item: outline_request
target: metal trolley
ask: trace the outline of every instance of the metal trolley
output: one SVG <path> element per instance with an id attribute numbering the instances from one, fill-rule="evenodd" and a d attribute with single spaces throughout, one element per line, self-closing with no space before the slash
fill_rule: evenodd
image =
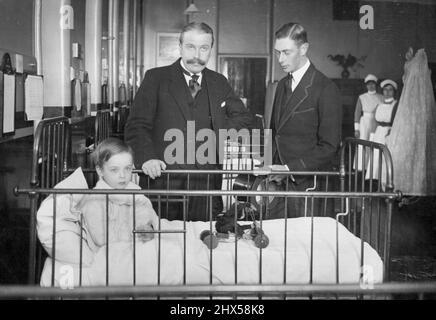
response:
<path id="1" fill-rule="evenodd" d="M 163 178 L 170 182 L 172 175 L 187 175 L 188 182 L 194 176 L 200 174 L 209 181 L 212 176 L 217 174 L 223 177 L 223 190 L 213 190 L 208 182 L 206 190 L 160 190 L 99 190 L 53 189 L 54 185 L 60 181 L 71 172 L 70 161 L 69 126 L 66 118 L 43 120 L 38 126 L 35 137 L 31 184 L 30 188 L 16 188 L 16 194 L 27 194 L 31 200 L 30 244 L 29 249 L 29 284 L 37 284 L 41 271 L 43 250 L 37 239 L 36 228 L 36 216 L 39 204 L 46 195 L 53 194 L 55 202 L 56 195 L 77 193 L 86 194 L 104 194 L 107 200 L 110 194 L 131 194 L 134 200 L 135 195 L 144 194 L 157 203 L 156 211 L 160 219 L 164 214 L 168 203 L 180 201 L 183 205 L 183 228 L 179 230 L 154 230 L 158 238 L 159 258 L 161 237 L 164 233 L 179 233 L 183 234 L 184 262 L 184 274 L 183 285 L 177 286 L 158 285 L 152 286 L 136 286 L 135 277 L 131 287 L 111 287 L 108 278 L 108 260 L 106 264 L 106 287 L 91 288 L 80 287 L 64 294 L 70 297 L 185 297 L 200 296 L 204 297 L 221 296 L 229 297 L 258 296 L 290 297 L 295 296 L 347 296 L 358 297 L 383 295 L 387 293 L 404 292 L 422 293 L 435 292 L 436 288 L 433 284 L 422 286 L 389 284 L 391 227 L 394 202 L 401 197 L 401 193 L 394 190 L 392 175 L 392 161 L 389 151 L 384 145 L 351 138 L 344 141 L 340 151 L 340 165 L 337 170 L 325 172 L 289 172 L 283 173 L 251 170 L 250 166 L 242 165 L 243 170 L 230 169 L 224 166 L 224 170 L 168 170 L 163 173 Z M 283 247 L 284 253 L 284 265 L 283 284 L 279 285 L 264 284 L 260 272 L 259 281 L 250 285 L 238 284 L 237 275 L 238 264 L 235 264 L 235 283 L 230 285 L 217 285 L 212 283 L 212 268 L 213 250 L 210 246 L 210 280 L 208 285 L 190 285 L 186 283 L 186 230 L 187 204 L 192 197 L 207 197 L 208 205 L 212 203 L 214 197 L 223 197 L 226 211 L 235 201 L 250 199 L 258 205 L 259 211 L 257 223 L 262 226 L 274 201 L 281 198 L 286 202 L 290 199 L 304 199 L 304 216 L 311 218 L 310 282 L 306 285 L 295 285 L 287 283 L 286 274 L 287 223 L 283 224 L 285 234 Z M 329 216 L 336 219 L 336 235 L 338 231 L 338 224 L 342 223 L 352 233 L 361 239 L 361 250 L 360 265 L 364 264 L 364 242 L 370 244 L 383 260 L 384 272 L 384 284 L 377 285 L 370 293 L 357 284 L 339 284 L 339 254 L 336 255 L 336 284 L 323 285 L 313 284 L 313 243 L 314 235 L 313 222 L 315 216 Z M 39 288 L 34 291 L 18 290 L 15 296 L 37 296 L 42 297 L 63 295 L 62 289 L 53 288 Z M 288 188 L 291 179 L 300 176 L 310 177 L 313 181 L 313 186 L 303 191 L 294 191 Z M 255 186 L 252 181 L 248 190 L 236 190 L 234 181 L 244 176 L 246 181 L 260 176 L 265 178 Z M 285 176 L 283 190 L 271 190 L 267 177 L 273 174 L 281 174 Z M 208 219 L 211 233 L 213 228 L 212 204 L 208 206 Z M 56 210 L 53 212 L 53 247 L 57 244 L 55 230 Z M 287 206 L 285 204 L 283 216 L 285 221 L 289 219 Z M 375 160 L 379 165 L 378 175 L 373 175 Z M 236 257 L 238 253 L 238 239 L 233 243 Z M 260 247 L 259 271 L 262 267 L 262 247 Z M 358 158 L 363 159 L 363 168 L 357 168 Z M 239 221 L 235 206 L 234 228 Z M 339 249 L 339 237 L 336 236 L 336 254 Z M 52 257 L 54 270 L 55 252 L 53 248 Z M 160 259 L 158 259 L 158 272 L 160 272 Z M 52 287 L 54 284 L 54 272 L 52 273 Z M 92 169 L 83 171 L 92 174 Z M 80 271 L 82 267 L 82 255 L 80 261 Z M 142 231 L 132 230 L 134 234 Z M 242 162 L 237 162 L 240 169 Z M 132 243 L 135 247 L 135 236 Z"/>

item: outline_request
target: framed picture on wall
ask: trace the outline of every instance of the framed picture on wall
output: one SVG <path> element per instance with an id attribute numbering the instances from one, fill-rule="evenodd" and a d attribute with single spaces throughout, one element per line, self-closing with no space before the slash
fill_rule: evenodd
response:
<path id="1" fill-rule="evenodd" d="M 157 47 L 156 45 L 157 50 L 156 65 L 158 67 L 168 65 L 176 61 L 180 57 L 179 48 L 179 37 L 180 33 L 175 33 L 161 32 L 157 34 Z"/>

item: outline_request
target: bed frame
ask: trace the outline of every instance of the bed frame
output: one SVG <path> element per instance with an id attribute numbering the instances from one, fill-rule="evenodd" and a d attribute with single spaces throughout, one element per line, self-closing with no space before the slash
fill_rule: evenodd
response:
<path id="1" fill-rule="evenodd" d="M 384 264 L 384 282 L 389 281 L 391 236 L 391 224 L 395 201 L 401 199 L 401 192 L 394 191 L 392 161 L 389 151 L 384 145 L 348 137 L 342 144 L 339 154 L 340 164 L 337 170 L 322 172 L 288 172 L 286 176 L 313 176 L 314 186 L 305 192 L 289 191 L 242 191 L 234 190 L 230 187 L 237 175 L 253 175 L 253 170 L 219 170 L 207 171 L 168 170 L 163 173 L 169 180 L 173 174 L 185 174 L 189 177 L 198 174 L 205 174 L 208 178 L 214 174 L 223 175 L 226 187 L 221 190 L 140 190 L 132 193 L 143 194 L 159 202 L 158 214 L 160 217 L 167 201 L 181 201 L 185 204 L 189 196 L 207 196 L 211 202 L 212 196 L 221 196 L 227 200 L 227 208 L 233 199 L 239 197 L 299 197 L 305 199 L 305 214 L 313 219 L 316 215 L 333 217 L 355 235 L 361 238 L 361 266 L 363 266 L 363 254 L 364 242 L 368 242 L 379 254 Z M 35 134 L 31 182 L 30 188 L 16 188 L 16 194 L 27 194 L 30 198 L 31 206 L 29 252 L 29 284 L 38 284 L 45 252 L 37 239 L 36 228 L 36 216 L 39 205 L 46 195 L 57 193 L 93 193 L 88 190 L 54 190 L 53 186 L 74 170 L 70 168 L 71 158 L 71 140 L 68 118 L 61 117 L 40 121 Z M 269 295 L 273 292 L 280 297 L 294 294 L 311 296 L 316 293 L 323 295 L 348 293 L 362 297 L 362 293 L 357 284 L 348 286 L 339 283 L 339 271 L 337 266 L 337 284 L 322 286 L 313 284 L 311 280 L 308 286 L 293 286 L 286 283 L 286 275 L 282 286 L 270 286 L 262 284 L 262 278 L 259 283 L 251 286 L 236 285 L 223 287 L 210 284 L 204 287 L 184 285 L 179 287 L 169 286 L 155 286 L 151 288 L 133 287 L 124 292 L 129 295 L 158 296 L 184 296 L 213 295 L 232 297 L 239 295 Z M 373 159 L 374 150 L 378 150 L 378 158 L 368 162 L 364 161 L 364 167 L 361 172 L 354 169 L 358 157 Z M 108 295 L 123 293 L 116 288 L 96 288 L 93 294 Z M 372 179 L 373 161 L 385 164 L 385 171 L 379 170 L 378 179 Z M 314 212 L 313 201 L 323 201 L 322 211 Z M 334 214 L 327 209 L 327 201 L 333 201 Z M 371 171 L 371 179 L 365 180 L 365 171 Z M 78 288 L 84 294 L 93 289 L 85 288 Z M 92 173 L 93 169 L 85 169 L 84 173 Z M 101 191 L 105 194 L 117 193 L 113 191 Z M 262 226 L 262 216 L 267 213 L 261 213 L 259 222 Z M 95 136 L 105 138 L 107 133 Z M 263 172 L 266 176 L 272 172 Z M 311 262 L 314 257 L 311 251 Z M 336 240 L 336 249 L 339 246 Z M 311 237 L 313 243 L 313 230 Z M 105 120 L 110 123 L 110 118 Z M 321 190 L 318 185 L 323 185 Z M 210 224 L 212 229 L 212 218 Z"/>

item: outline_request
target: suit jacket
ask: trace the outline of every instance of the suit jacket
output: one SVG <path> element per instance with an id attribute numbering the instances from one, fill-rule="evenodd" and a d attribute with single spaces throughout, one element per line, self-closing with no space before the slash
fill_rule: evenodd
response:
<path id="1" fill-rule="evenodd" d="M 264 128 L 266 129 L 270 129 L 271 127 L 271 122 L 274 103 L 275 94 L 277 89 L 278 81 L 276 81 L 268 84 L 267 86 L 265 100 L 264 122 Z"/>
<path id="2" fill-rule="evenodd" d="M 135 164 L 137 168 L 141 168 L 143 163 L 151 159 L 160 159 L 164 161 L 164 153 L 166 148 L 173 141 L 164 141 L 165 132 L 169 129 L 179 129 L 184 133 L 185 145 L 185 160 L 186 158 L 186 145 L 187 121 L 194 119 L 189 106 L 189 90 L 182 72 L 179 59 L 173 65 L 152 69 L 146 72 L 144 79 L 135 97 L 125 128 L 125 140 L 133 148 L 135 155 Z M 240 99 L 236 97 L 225 77 L 206 68 L 203 71 L 202 86 L 205 81 L 207 86 L 212 126 L 217 138 L 219 137 L 218 130 L 234 128 L 238 130 L 242 128 L 251 128 L 254 119 L 251 114 L 245 107 Z M 187 168 L 184 166 L 170 166 L 172 167 Z"/>
<path id="3" fill-rule="evenodd" d="M 275 97 L 271 125 L 273 132 L 273 159 L 279 159 L 280 164 L 287 165 L 291 171 L 306 171 L 329 170 L 336 161 L 341 139 L 342 113 L 341 97 L 337 86 L 311 64 L 298 85 L 293 92 L 288 101 L 284 102 L 285 97 L 285 78 L 279 81 Z M 280 111 L 282 104 L 285 109 Z"/>

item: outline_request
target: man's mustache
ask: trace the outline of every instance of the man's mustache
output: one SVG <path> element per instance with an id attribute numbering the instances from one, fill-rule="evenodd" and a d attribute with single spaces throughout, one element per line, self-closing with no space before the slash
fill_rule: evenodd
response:
<path id="1" fill-rule="evenodd" d="M 190 64 L 199 64 L 203 66 L 206 65 L 206 61 L 196 58 L 191 59 L 187 60 L 187 63 Z"/>

